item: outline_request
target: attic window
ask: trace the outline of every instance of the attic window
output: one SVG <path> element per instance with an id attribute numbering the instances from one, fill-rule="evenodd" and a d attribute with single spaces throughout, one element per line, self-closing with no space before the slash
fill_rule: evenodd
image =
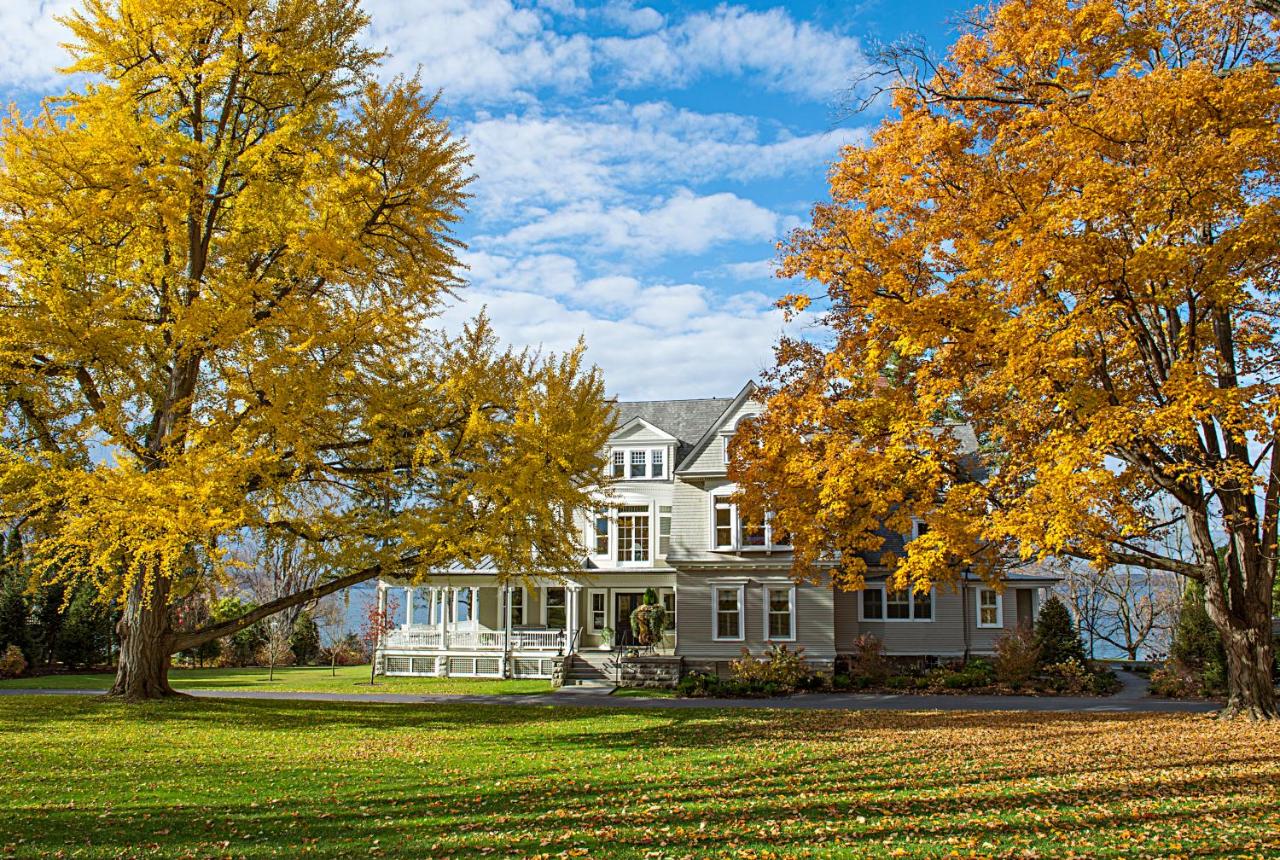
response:
<path id="1" fill-rule="evenodd" d="M 616 448 L 612 450 L 610 474 L 612 478 L 622 480 L 644 480 L 665 478 L 665 448 Z"/>

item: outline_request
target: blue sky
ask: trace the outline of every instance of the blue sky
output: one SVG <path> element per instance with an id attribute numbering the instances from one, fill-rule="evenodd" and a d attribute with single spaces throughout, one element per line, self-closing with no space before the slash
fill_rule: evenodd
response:
<path id="1" fill-rule="evenodd" d="M 389 52 L 387 75 L 420 69 L 425 84 L 443 89 L 442 109 L 475 155 L 474 197 L 462 230 L 471 285 L 445 319 L 453 327 L 485 305 L 504 340 L 561 350 L 585 335 L 591 360 L 603 368 L 610 392 L 627 399 L 730 395 L 768 363 L 783 324 L 772 302 L 786 287 L 770 276 L 775 243 L 825 195 L 824 176 L 842 144 L 862 142 L 879 117 L 869 114 L 841 119 L 837 107 L 852 80 L 867 68 L 870 46 L 916 33 L 940 52 L 954 35 L 949 22 L 972 4 L 937 2 L 655 3 L 561 0 L 364 0 L 372 22 L 366 41 Z M 73 6 L 73 0 L 0 0 L 0 26 L 7 44 L 0 56 L 0 98 L 27 107 L 62 86 L 51 70 L 61 62 L 60 29 L 51 18 Z"/>

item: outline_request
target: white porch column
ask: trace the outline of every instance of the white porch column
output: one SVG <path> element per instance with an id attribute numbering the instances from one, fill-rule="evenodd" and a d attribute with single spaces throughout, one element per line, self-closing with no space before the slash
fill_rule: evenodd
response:
<path id="1" fill-rule="evenodd" d="M 415 588 L 411 586 L 405 588 L 406 609 L 405 622 L 405 628 L 411 628 L 413 624 Z"/>
<path id="2" fill-rule="evenodd" d="M 579 628 L 580 597 L 581 585 L 566 582 L 566 653 L 577 653 L 577 639 L 576 634 Z"/>
<path id="3" fill-rule="evenodd" d="M 499 588 L 502 604 L 503 644 L 503 677 L 509 677 L 513 676 L 511 656 L 513 649 L 513 609 L 512 604 L 514 589 L 510 584 Z"/>
<path id="4" fill-rule="evenodd" d="M 441 648 L 447 650 L 448 646 L 449 630 L 449 618 L 452 608 L 452 601 L 453 589 L 450 587 L 445 587 L 441 589 L 441 595 L 443 599 L 441 618 Z"/>

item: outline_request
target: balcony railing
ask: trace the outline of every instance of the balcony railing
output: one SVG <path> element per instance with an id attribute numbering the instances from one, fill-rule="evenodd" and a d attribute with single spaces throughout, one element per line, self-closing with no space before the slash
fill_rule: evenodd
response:
<path id="1" fill-rule="evenodd" d="M 383 649 L 426 651 L 508 651 L 505 631 L 482 628 L 449 630 L 446 637 L 438 628 L 400 628 L 386 634 L 382 644 Z M 511 632 L 511 651 L 544 651 L 561 652 L 565 643 L 565 634 L 563 630 L 517 630 Z"/>

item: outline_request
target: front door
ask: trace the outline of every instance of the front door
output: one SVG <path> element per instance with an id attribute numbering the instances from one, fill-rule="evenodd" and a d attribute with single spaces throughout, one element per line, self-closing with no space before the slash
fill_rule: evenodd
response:
<path id="1" fill-rule="evenodd" d="M 1019 627 L 1026 628 L 1032 627 L 1034 623 L 1033 594 L 1032 589 L 1015 589 L 1016 599 L 1017 621 Z"/>
<path id="2" fill-rule="evenodd" d="M 634 647 L 639 644 L 631 626 L 631 615 L 641 605 L 643 598 L 643 592 L 625 593 L 615 593 L 615 647 Z"/>

